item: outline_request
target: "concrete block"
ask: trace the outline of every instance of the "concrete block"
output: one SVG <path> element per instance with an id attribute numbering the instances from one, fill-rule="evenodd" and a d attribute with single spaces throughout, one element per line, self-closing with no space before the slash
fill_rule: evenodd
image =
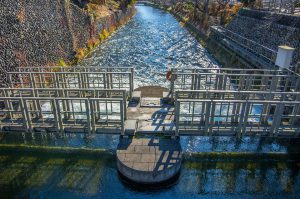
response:
<path id="1" fill-rule="evenodd" d="M 124 125 L 125 131 L 125 135 L 134 135 L 137 129 L 138 125 L 138 120 L 126 120 Z"/>
<path id="2" fill-rule="evenodd" d="M 132 101 L 136 103 L 139 103 L 141 98 L 141 91 L 134 91 L 132 94 L 131 102 Z"/>

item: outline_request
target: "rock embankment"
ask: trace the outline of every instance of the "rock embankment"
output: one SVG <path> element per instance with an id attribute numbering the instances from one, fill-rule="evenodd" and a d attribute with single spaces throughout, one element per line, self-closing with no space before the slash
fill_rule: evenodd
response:
<path id="1" fill-rule="evenodd" d="M 134 7 L 130 6 L 119 10 L 115 10 L 107 15 L 100 18 L 90 14 L 87 10 L 82 8 L 69 0 L 43 0 L 45 1 L 34 0 L 18 1 L 4 0 L 0 2 L 0 84 L 7 83 L 6 71 L 12 71 L 17 67 L 39 66 L 52 65 L 57 65 L 59 60 L 69 61 L 73 59 L 78 49 L 86 47 L 88 40 L 95 37 L 105 29 L 109 30 L 112 26 L 117 27 L 123 21 L 133 15 L 134 11 Z"/>

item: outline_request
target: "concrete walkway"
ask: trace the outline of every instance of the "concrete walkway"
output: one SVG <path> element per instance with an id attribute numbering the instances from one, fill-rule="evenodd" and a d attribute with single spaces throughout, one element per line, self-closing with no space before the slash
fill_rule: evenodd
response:
<path id="1" fill-rule="evenodd" d="M 118 168 L 122 175 L 131 180 L 138 183 L 151 184 L 163 182 L 168 180 L 176 175 L 180 171 L 182 157 L 180 144 L 178 140 L 167 138 L 149 137 L 151 138 L 121 138 L 118 146 L 117 153 L 117 164 Z"/>

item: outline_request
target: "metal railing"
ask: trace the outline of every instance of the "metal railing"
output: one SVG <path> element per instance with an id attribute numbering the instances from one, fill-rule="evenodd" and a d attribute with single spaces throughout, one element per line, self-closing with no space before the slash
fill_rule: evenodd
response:
<path id="1" fill-rule="evenodd" d="M 295 92 L 300 91 L 300 80 L 299 75 L 295 74 L 283 74 L 279 72 L 272 71 L 263 73 L 250 73 L 250 70 L 246 73 L 242 73 L 237 71 L 225 71 L 221 73 L 207 72 L 201 72 L 202 68 L 200 71 L 189 72 L 172 70 L 171 87 L 172 94 L 177 90 L 220 90 L 259 91 L 270 91 L 291 92 Z M 218 72 L 219 69 L 213 69 Z"/>
<path id="2" fill-rule="evenodd" d="M 265 10 L 281 13 L 294 14 L 300 13 L 299 12 L 296 6 L 297 2 L 299 5 L 300 1 L 298 0 L 263 0 L 262 3 L 262 9 Z"/>
<path id="3" fill-rule="evenodd" d="M 10 87 L 13 88 L 76 88 L 89 88 L 112 89 L 123 89 L 128 90 L 130 97 L 133 91 L 133 71 L 129 72 L 9 72 L 8 74 Z"/>
<path id="4" fill-rule="evenodd" d="M 274 69 L 257 69 L 253 68 L 249 69 L 248 68 L 244 69 L 236 68 L 224 68 L 217 67 L 213 68 L 192 68 L 188 69 L 184 68 L 172 68 L 170 69 L 174 72 L 181 73 L 217 73 L 236 74 L 240 74 L 263 75 L 261 74 L 268 75 L 287 75 L 296 76 L 300 77 L 298 76 L 300 75 L 291 70 L 287 69 L 282 70 Z"/>
<path id="5" fill-rule="evenodd" d="M 213 26 L 211 29 L 222 36 L 222 37 L 226 38 L 240 46 L 259 57 L 268 62 L 274 64 L 275 62 L 277 52 L 276 51 L 272 49 L 262 45 L 252 40 L 246 38 L 236 33 L 222 27 L 218 26 Z"/>
<path id="6" fill-rule="evenodd" d="M 192 99 L 178 99 L 175 101 L 176 119 L 176 135 L 194 134 L 195 135 L 254 135 L 279 136 L 298 136 L 300 129 L 300 101 L 279 101 L 257 100 L 238 100 Z"/>
<path id="7" fill-rule="evenodd" d="M 175 103 L 175 111 L 176 135 L 240 135 L 250 135 L 255 134 L 271 136 L 297 136 L 300 132 L 300 79 L 298 74 L 288 70 L 233 69 L 219 69 L 211 68 L 209 69 L 172 69 L 171 87 Z"/>
<path id="8" fill-rule="evenodd" d="M 123 99 L 124 113 L 124 119 L 127 119 L 127 110 L 126 112 L 127 104 L 128 93 L 126 90 L 110 89 L 86 89 L 54 88 L 1 88 L 0 91 L 0 97 L 45 97 L 50 98 L 52 97 L 57 98 L 55 97 L 64 98 L 119 98 Z M 37 107 L 41 107 L 38 104 L 32 104 Z"/>
<path id="9" fill-rule="evenodd" d="M 176 100 L 181 99 L 203 99 L 224 100 L 262 100 L 283 101 L 300 101 L 300 92 L 282 92 L 250 91 L 242 91 L 222 90 L 186 90 L 182 91 L 176 91 L 175 94 L 175 98 Z"/>
<path id="10" fill-rule="evenodd" d="M 79 66 L 46 66 L 42 67 L 20 67 L 16 68 L 16 72 L 129 72 L 134 73 L 134 68 L 132 67 L 97 67 Z"/>
<path id="11" fill-rule="evenodd" d="M 0 101 L 3 105 L 1 106 L 0 113 L 1 122 L 0 123 L 2 130 L 11 131 L 15 130 L 32 132 L 37 131 L 52 131 L 61 132 L 66 131 L 71 128 L 73 132 L 79 129 L 84 132 L 91 133 L 117 133 L 124 134 L 124 122 L 125 118 L 124 99 L 120 98 L 67 98 L 53 97 L 49 98 L 45 97 L 0 97 Z"/>

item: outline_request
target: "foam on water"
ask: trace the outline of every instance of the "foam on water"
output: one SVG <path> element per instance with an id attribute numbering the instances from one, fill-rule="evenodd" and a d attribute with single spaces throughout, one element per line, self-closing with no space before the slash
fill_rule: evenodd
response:
<path id="1" fill-rule="evenodd" d="M 173 16 L 166 12 L 161 10 L 146 6 L 136 6 L 137 12 L 134 18 L 125 26 L 120 29 L 94 51 L 89 59 L 84 61 L 82 65 L 94 67 L 135 67 L 135 88 L 147 85 L 160 85 L 168 88 L 170 83 L 165 80 L 165 72 L 169 67 L 180 68 L 190 68 L 217 67 L 216 61 L 208 54 L 206 50 L 186 29 L 182 28 Z"/>

